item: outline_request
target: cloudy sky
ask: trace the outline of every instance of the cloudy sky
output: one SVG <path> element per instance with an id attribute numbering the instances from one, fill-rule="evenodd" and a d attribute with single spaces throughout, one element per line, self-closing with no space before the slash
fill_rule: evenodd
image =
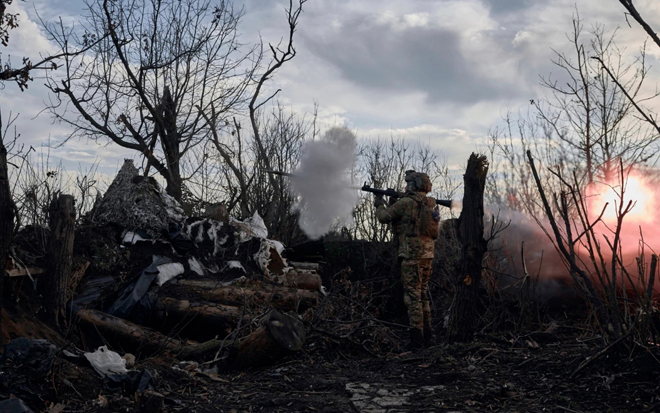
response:
<path id="1" fill-rule="evenodd" d="M 396 136 L 429 144 L 444 151 L 451 165 L 463 165 L 470 152 L 478 149 L 489 129 L 501 124 L 506 111 L 527 111 L 530 100 L 540 98 L 545 92 L 539 85 L 539 75 L 547 76 L 556 71 L 552 64 L 553 50 L 570 50 L 566 35 L 572 28 L 571 18 L 578 10 L 586 30 L 599 23 L 612 30 L 619 28 L 618 42 L 630 56 L 638 51 L 646 37 L 634 20 L 627 26 L 623 6 L 616 0 L 308 0 L 296 36 L 298 55 L 277 74 L 271 86 L 282 88 L 279 100 L 298 112 L 310 112 L 317 101 L 323 127 L 345 124 L 363 138 Z M 10 54 L 15 62 L 23 55 L 35 58 L 41 52 L 47 52 L 50 46 L 41 34 L 36 14 L 46 21 L 62 18 L 66 24 L 82 19 L 85 6 L 83 0 L 15 0 L 12 9 L 21 13 L 20 27 L 11 33 L 11 46 L 2 51 L 3 60 Z M 36 147 L 46 142 L 62 140 L 68 131 L 63 125 L 53 125 L 48 113 L 41 113 L 48 96 L 42 80 L 36 79 L 25 93 L 9 83 L 0 92 L 0 106 L 5 117 L 9 111 L 21 114 L 16 124 L 23 141 Z M 259 35 L 267 42 L 275 42 L 287 32 L 282 0 L 236 0 L 236 5 L 246 8 L 241 32 L 245 41 L 256 41 Z M 98 159 L 102 170 L 111 174 L 129 153 L 76 140 L 52 152 L 53 159 L 63 159 L 68 169 L 84 168 Z M 640 0 L 634 3 L 651 24 L 660 29 L 660 1 Z M 660 48 L 650 43 L 648 52 L 652 65 L 660 54 Z M 660 79 L 660 67 L 655 67 L 649 83 L 652 89 Z"/>

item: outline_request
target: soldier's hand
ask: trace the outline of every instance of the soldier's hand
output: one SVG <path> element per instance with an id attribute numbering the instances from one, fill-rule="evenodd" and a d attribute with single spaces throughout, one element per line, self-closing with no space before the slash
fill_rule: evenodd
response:
<path id="1" fill-rule="evenodd" d="M 379 194 L 377 194 L 375 195 L 374 206 L 376 209 L 380 207 L 381 206 L 385 206 L 385 202 L 383 196 Z"/>
<path id="2" fill-rule="evenodd" d="M 396 204 L 396 202 L 398 198 L 394 196 L 390 196 L 389 199 L 389 206 L 392 206 L 395 202 Z"/>

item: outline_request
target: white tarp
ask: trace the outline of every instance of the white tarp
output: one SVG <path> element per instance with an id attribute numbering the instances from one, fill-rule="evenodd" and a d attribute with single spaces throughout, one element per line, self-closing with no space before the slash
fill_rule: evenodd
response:
<path id="1" fill-rule="evenodd" d="M 183 264 L 179 263 L 167 263 L 156 266 L 159 272 L 156 281 L 159 286 L 160 286 L 177 276 L 184 273 L 185 270 Z"/>

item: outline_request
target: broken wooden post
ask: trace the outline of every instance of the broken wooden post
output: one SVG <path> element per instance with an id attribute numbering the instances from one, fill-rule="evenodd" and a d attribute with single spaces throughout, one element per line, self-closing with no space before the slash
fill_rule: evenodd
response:
<path id="1" fill-rule="evenodd" d="M 52 199 L 49 210 L 50 233 L 47 252 L 45 274 L 41 275 L 38 282 L 38 288 L 44 299 L 45 318 L 54 325 L 59 325 L 59 317 L 64 315 L 67 296 L 67 289 L 72 269 L 75 222 L 76 215 L 73 195 L 57 194 Z"/>
<path id="2" fill-rule="evenodd" d="M 228 363 L 231 368 L 238 369 L 269 364 L 292 352 L 300 350 L 306 339 L 305 327 L 300 320 L 273 310 L 268 315 L 261 326 L 236 344 L 235 355 Z"/>
<path id="3" fill-rule="evenodd" d="M 0 314 L 2 310 L 2 305 L 3 289 L 5 269 L 8 260 L 10 247 L 12 241 L 14 225 L 14 213 L 15 209 L 11 194 L 8 173 L 7 154 L 7 150 L 3 143 L 2 136 L 0 136 Z"/>
<path id="4" fill-rule="evenodd" d="M 486 157 L 473 154 L 469 158 L 464 179 L 464 194 L 462 210 L 459 218 L 458 235 L 461 245 L 461 256 L 456 266 L 456 291 L 449 312 L 448 335 L 449 341 L 459 341 L 463 342 L 472 340 L 476 323 L 476 311 L 482 268 L 482 260 L 487 248 L 487 243 L 483 236 L 484 230 L 483 217 L 484 213 L 483 198 L 486 177 L 488 170 L 488 162 Z"/>

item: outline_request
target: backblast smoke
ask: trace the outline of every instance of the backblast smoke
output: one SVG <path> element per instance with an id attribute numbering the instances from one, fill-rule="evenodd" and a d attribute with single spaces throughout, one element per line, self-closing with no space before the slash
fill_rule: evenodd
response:
<path id="1" fill-rule="evenodd" d="M 350 177 L 350 172 L 355 163 L 356 136 L 347 129 L 342 127 L 334 127 L 326 132 L 321 140 L 307 142 L 304 146 L 299 169 L 294 172 L 295 178 L 291 180 L 292 189 L 298 198 L 298 203 L 294 206 L 294 210 L 300 212 L 299 225 L 308 237 L 312 239 L 317 239 L 331 230 L 333 224 L 348 225 L 353 223 L 352 212 L 358 201 L 358 192 L 354 189 Z"/>

